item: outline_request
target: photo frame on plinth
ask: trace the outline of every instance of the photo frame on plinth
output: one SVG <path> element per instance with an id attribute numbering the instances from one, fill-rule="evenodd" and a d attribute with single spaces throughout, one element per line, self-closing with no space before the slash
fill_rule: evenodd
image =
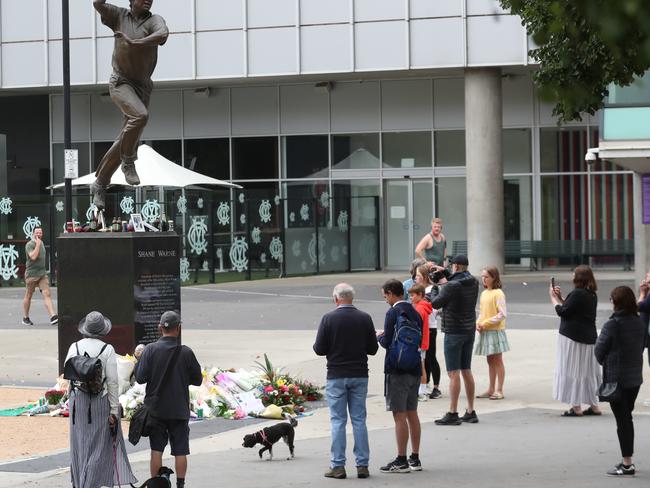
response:
<path id="1" fill-rule="evenodd" d="M 137 213 L 133 213 L 135 214 L 131 214 L 131 220 L 133 224 L 134 230 L 136 232 L 145 232 L 145 228 L 143 219 L 142 218 L 141 214 Z"/>

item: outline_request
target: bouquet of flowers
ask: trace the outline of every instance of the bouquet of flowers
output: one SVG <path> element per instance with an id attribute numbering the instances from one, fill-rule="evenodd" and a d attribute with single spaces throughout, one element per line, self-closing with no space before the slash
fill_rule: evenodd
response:
<path id="1" fill-rule="evenodd" d="M 58 405 L 66 394 L 66 391 L 55 389 L 51 389 L 45 392 L 45 399 L 48 405 Z"/>

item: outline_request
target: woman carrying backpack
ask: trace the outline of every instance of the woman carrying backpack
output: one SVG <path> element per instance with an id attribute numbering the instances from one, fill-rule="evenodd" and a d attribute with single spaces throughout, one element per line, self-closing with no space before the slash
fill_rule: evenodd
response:
<path id="1" fill-rule="evenodd" d="M 107 486 L 126 485 L 137 482 L 132 472 L 127 456 L 123 436 L 120 428 L 116 355 L 114 348 L 101 340 L 112 328 L 111 322 L 97 311 L 89 313 L 80 323 L 78 329 L 84 338 L 70 346 L 65 363 L 66 374 L 71 370 L 83 370 L 82 363 L 93 364 L 93 359 L 98 359 L 101 363 L 97 368 L 97 375 L 90 375 L 86 381 L 71 381 L 69 398 L 70 414 L 70 447 L 72 484 L 74 488 L 96 488 Z"/>

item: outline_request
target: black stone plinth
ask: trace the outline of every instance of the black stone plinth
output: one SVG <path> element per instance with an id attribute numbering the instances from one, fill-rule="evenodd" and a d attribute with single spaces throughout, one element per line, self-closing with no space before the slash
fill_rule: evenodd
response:
<path id="1" fill-rule="evenodd" d="M 82 337 L 78 331 L 78 323 L 89 311 L 98 310 L 112 321 L 113 327 L 105 341 L 114 346 L 118 354 L 132 353 L 137 344 L 154 342 L 159 338 L 157 328 L 161 314 L 168 310 L 180 311 L 180 238 L 175 232 L 143 233 L 97 233 L 65 233 L 57 238 L 59 339 L 59 372 L 63 371 L 63 364 L 70 345 Z"/>

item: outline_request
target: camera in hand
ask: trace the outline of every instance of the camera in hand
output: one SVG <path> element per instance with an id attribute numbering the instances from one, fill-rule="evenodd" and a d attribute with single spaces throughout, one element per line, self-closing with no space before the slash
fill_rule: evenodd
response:
<path id="1" fill-rule="evenodd" d="M 432 283 L 437 284 L 441 279 L 450 277 L 449 276 L 449 271 L 446 269 L 442 270 L 438 270 L 429 272 L 429 278 Z"/>

